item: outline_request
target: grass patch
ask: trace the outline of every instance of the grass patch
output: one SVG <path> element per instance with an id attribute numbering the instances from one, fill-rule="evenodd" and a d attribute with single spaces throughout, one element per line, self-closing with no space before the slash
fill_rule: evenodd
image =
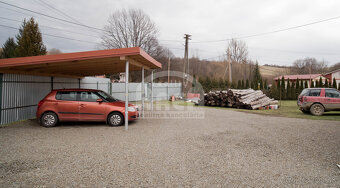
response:
<path id="1" fill-rule="evenodd" d="M 340 111 L 336 111 L 326 112 L 321 116 L 314 116 L 310 114 L 305 114 L 300 111 L 295 100 L 293 101 L 289 100 L 291 101 L 281 101 L 281 104 L 279 109 L 275 110 L 251 110 L 239 109 L 231 108 L 219 107 L 215 107 L 203 106 L 203 107 L 220 109 L 231 110 L 249 113 L 265 115 L 276 116 L 295 118 L 309 119 L 316 120 L 329 120 L 340 121 Z M 167 101 L 167 103 L 177 105 L 186 106 L 190 105 L 194 105 L 194 104 L 186 102 L 180 101 L 171 102 Z"/>

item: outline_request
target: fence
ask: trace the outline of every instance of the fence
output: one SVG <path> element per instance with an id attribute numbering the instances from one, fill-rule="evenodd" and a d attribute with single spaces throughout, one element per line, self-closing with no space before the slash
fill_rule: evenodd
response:
<path id="1" fill-rule="evenodd" d="M 0 74 L 0 124 L 6 124 L 17 121 L 35 117 L 37 103 L 49 93 L 52 89 L 75 88 L 98 89 L 109 93 L 114 97 L 121 100 L 125 100 L 125 83 L 111 83 L 109 79 L 103 78 L 86 77 L 82 79 L 49 77 L 25 75 L 7 74 Z M 153 86 L 154 100 L 163 100 L 168 99 L 170 95 L 181 96 L 181 83 L 154 83 Z M 142 83 L 129 83 L 129 101 L 137 101 L 141 100 L 142 87 Z M 146 100 L 151 100 L 151 84 L 149 83 L 144 85 Z"/>

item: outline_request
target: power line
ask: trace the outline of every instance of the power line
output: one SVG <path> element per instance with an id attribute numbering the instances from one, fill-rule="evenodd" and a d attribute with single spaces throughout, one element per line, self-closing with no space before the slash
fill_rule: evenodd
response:
<path id="1" fill-rule="evenodd" d="M 101 44 L 99 43 L 88 41 L 76 39 L 66 37 L 54 35 L 45 33 L 41 33 L 42 35 L 47 36 L 58 38 L 60 38 L 70 40 L 81 42 L 91 43 L 96 44 Z M 19 30 L 19 28 L 17 28 L 13 27 L 0 24 L 1 27 L 4 27 L 12 29 Z"/>
<path id="2" fill-rule="evenodd" d="M 70 16 L 64 12 L 58 9 L 49 3 L 45 2 L 47 1 L 39 0 L 34 0 L 37 2 L 41 5 L 44 5 L 42 6 L 46 7 L 51 10 L 67 18 L 80 24 L 85 25 L 76 19 Z M 93 30 L 87 29 L 91 31 Z M 98 31 L 94 31 L 97 32 L 98 34 Z"/>
<path id="3" fill-rule="evenodd" d="M 42 0 L 37 0 L 40 2 L 45 5 L 49 8 L 58 12 L 60 12 L 58 13 L 80 24 L 82 24 L 81 22 L 75 19 L 62 11 L 56 8 L 50 4 Z"/>
<path id="4" fill-rule="evenodd" d="M 0 6 L 0 8 L 6 9 L 6 10 L 19 13 L 21 14 L 30 16 L 35 18 L 37 17 L 31 14 L 29 14 L 16 10 L 6 7 Z M 64 23 L 60 21 L 56 20 L 53 20 L 53 21 L 66 25 L 74 27 L 76 27 L 76 25 L 73 25 L 72 23 L 72 25 L 68 23 Z M 52 21 L 52 19 L 43 17 L 40 18 L 50 21 Z M 92 32 L 98 33 L 98 31 L 88 30 Z"/>
<path id="5" fill-rule="evenodd" d="M 10 6 L 27 11 L 33 13 L 40 15 L 57 20 L 65 22 L 76 25 L 84 27 L 91 29 L 97 30 L 98 31 L 109 32 L 109 31 L 102 29 L 87 25 L 70 21 L 63 19 L 52 16 L 42 13 L 32 10 L 28 9 L 15 5 L 1 1 L 0 2 L 0 3 Z M 169 40 L 159 40 L 162 41 L 175 42 L 179 42 L 181 41 Z"/>
<path id="6" fill-rule="evenodd" d="M 254 34 L 246 36 L 239 37 L 226 39 L 214 40 L 207 41 L 203 41 L 191 42 L 194 43 L 209 43 L 218 42 L 229 41 L 233 39 L 242 39 L 254 37 L 271 34 L 295 29 L 312 25 L 320 23 L 325 22 L 332 20 L 339 19 L 340 17 L 340 16 L 335 16 L 337 17 L 334 17 L 317 21 L 312 22 L 305 24 L 294 26 L 286 28 L 276 30 L 262 33 Z"/>
<path id="7" fill-rule="evenodd" d="M 72 31 L 58 28 L 54 27 L 47 26 L 45 25 L 39 24 L 39 26 L 49 28 L 58 30 L 71 33 L 82 35 L 87 36 L 93 37 L 99 39 L 100 39 L 98 36 L 90 35 L 82 33 Z M 2 17 L 0 15 L 0 19 L 8 20 L 11 21 L 18 22 L 22 23 L 22 21 L 8 18 Z"/>
<path id="8" fill-rule="evenodd" d="M 85 27 L 92 29 L 99 30 L 97 31 L 109 32 L 106 30 L 102 29 L 86 25 L 77 23 L 76 22 L 70 21 L 63 19 L 52 16 L 42 13 L 28 9 L 18 6 L 8 3 L 1 1 L 0 2 L 0 3 L 10 6 L 20 9 L 33 13 L 47 17 L 57 20 L 69 23 L 80 26 Z"/>
<path id="9" fill-rule="evenodd" d="M 249 49 L 260 50 L 272 51 L 281 52 L 287 53 L 302 54 L 311 54 L 326 55 L 340 55 L 339 53 L 330 53 L 320 52 L 316 52 L 300 51 L 285 50 L 275 49 L 270 49 L 256 48 L 248 47 Z"/>

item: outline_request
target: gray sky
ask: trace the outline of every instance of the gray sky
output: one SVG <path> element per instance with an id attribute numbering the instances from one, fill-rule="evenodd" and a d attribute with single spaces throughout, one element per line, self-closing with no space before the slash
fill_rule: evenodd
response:
<path id="1" fill-rule="evenodd" d="M 57 1 L 47 0 L 0 0 L 18 6 L 64 19 L 69 19 L 61 14 L 48 8 L 44 2 L 55 7 L 84 24 L 102 29 L 111 13 L 122 8 L 139 8 L 149 15 L 159 28 L 160 32 L 159 38 L 163 45 L 171 49 L 176 56 L 184 57 L 184 33 L 192 34 L 192 39 L 189 44 L 191 56 L 195 55 L 203 59 L 219 59 L 224 53 L 228 41 L 205 43 L 196 43 L 202 41 L 208 41 L 234 38 L 277 30 L 339 16 L 340 1 L 336 0 L 260 0 L 209 0 L 188 0 L 184 1 L 178 0 L 167 1 L 163 0 L 98 0 L 94 1 L 68 0 L 61 0 Z M 294 60 L 307 57 L 314 57 L 320 60 L 325 60 L 331 65 L 340 61 L 340 18 L 334 20 L 282 32 L 243 39 L 248 45 L 251 59 L 256 60 L 261 64 L 291 65 Z M 0 25 L 4 25 L 19 28 L 22 23 L 3 19 L 7 18 L 21 21 L 31 15 L 35 17 L 39 24 L 42 33 L 87 41 L 82 42 L 63 39 L 47 36 L 42 37 L 48 49 L 57 48 L 64 52 L 72 52 L 94 50 L 99 47 L 94 43 L 100 43 L 100 32 L 95 31 L 58 21 L 5 5 L 0 3 Z M 8 37 L 13 37 L 17 34 L 16 30 L 0 27 L 0 44 L 3 44 Z M 60 28 L 71 32 L 52 29 L 45 26 Z M 171 42 L 165 40 L 176 40 Z"/>

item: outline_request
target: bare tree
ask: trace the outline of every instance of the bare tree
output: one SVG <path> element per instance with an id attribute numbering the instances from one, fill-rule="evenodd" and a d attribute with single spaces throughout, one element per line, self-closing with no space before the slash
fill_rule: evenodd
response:
<path id="1" fill-rule="evenodd" d="M 242 41 L 234 39 L 232 39 L 228 44 L 228 46 L 226 50 L 227 56 L 231 60 L 229 69 L 230 68 L 232 67 L 231 64 L 235 62 L 243 64 L 244 69 L 243 78 L 244 79 L 246 79 L 246 66 L 248 54 L 248 49 L 246 43 Z"/>
<path id="2" fill-rule="evenodd" d="M 242 41 L 234 39 L 232 39 L 229 43 L 227 49 L 228 52 L 228 48 L 229 49 L 231 61 L 241 63 L 246 62 L 246 61 L 248 54 L 248 49 L 246 43 Z"/>
<path id="3" fill-rule="evenodd" d="M 52 49 L 48 50 L 47 55 L 61 54 L 62 53 L 61 50 L 54 48 L 50 48 Z"/>
<path id="4" fill-rule="evenodd" d="M 313 73 L 323 73 L 327 72 L 328 68 L 328 63 L 325 61 L 318 61 L 314 58 L 310 58 L 306 57 L 308 58 L 296 60 L 293 64 L 291 73 L 294 74 L 309 74 L 310 72 Z"/>
<path id="5" fill-rule="evenodd" d="M 102 46 L 108 49 L 117 48 L 140 47 L 144 49 L 148 53 L 152 56 L 155 56 L 161 51 L 159 45 L 157 38 L 158 32 L 159 32 L 156 26 L 150 18 L 150 17 L 143 12 L 139 9 L 131 9 L 127 10 L 123 10 L 114 12 L 108 19 L 108 24 L 104 28 L 105 31 L 102 37 Z"/>

